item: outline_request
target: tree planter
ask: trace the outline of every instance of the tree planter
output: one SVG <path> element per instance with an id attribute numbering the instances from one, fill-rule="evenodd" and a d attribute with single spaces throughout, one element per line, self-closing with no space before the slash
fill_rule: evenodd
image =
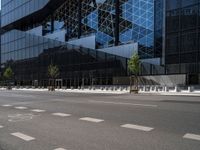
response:
<path id="1" fill-rule="evenodd" d="M 130 90 L 130 93 L 138 94 L 139 92 L 139 90 L 135 90 L 137 89 L 133 90 Z"/>

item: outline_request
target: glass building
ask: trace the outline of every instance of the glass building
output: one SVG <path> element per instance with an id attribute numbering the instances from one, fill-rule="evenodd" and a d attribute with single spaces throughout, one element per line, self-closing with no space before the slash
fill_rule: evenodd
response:
<path id="1" fill-rule="evenodd" d="M 199 83 L 200 61 L 200 24 L 200 0 L 167 0 L 166 3 L 166 43 L 165 56 L 166 70 L 166 74 L 187 74 L 187 80 L 188 84 L 192 84 Z"/>
<path id="2" fill-rule="evenodd" d="M 195 84 L 199 82 L 199 47 L 199 12 L 200 7 L 199 0 L 99 0 L 29 0 L 25 1 L 11 0 L 2 0 L 1 27 L 5 31 L 1 37 L 1 68 L 3 69 L 11 65 L 15 73 L 15 83 L 22 85 L 30 85 L 36 82 L 40 85 L 46 86 L 48 81 L 47 70 L 49 64 L 53 63 L 59 66 L 60 74 L 58 78 L 58 82 L 62 81 L 62 85 L 67 86 L 79 86 L 83 84 L 88 85 L 95 84 L 99 85 L 106 84 L 126 84 L 129 82 L 119 83 L 120 79 L 128 76 L 127 61 L 133 53 L 139 53 L 142 62 L 140 75 L 148 76 L 157 75 L 186 74 L 187 83 Z"/>

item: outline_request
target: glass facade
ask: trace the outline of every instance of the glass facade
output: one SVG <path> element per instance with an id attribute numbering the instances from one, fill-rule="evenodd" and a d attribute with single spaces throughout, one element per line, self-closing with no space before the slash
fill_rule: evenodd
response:
<path id="1" fill-rule="evenodd" d="M 154 56 L 154 18 L 154 0 L 100 0 L 77 0 L 75 1 L 71 1 L 70 3 L 67 1 L 45 20 L 43 24 L 45 34 L 51 33 L 57 30 L 67 30 L 66 39 L 78 38 L 92 34 L 96 34 L 96 48 L 105 48 L 134 42 L 139 44 L 139 53 L 142 58 L 149 58 Z"/>
<path id="2" fill-rule="evenodd" d="M 12 65 L 16 73 L 16 80 L 23 82 L 30 82 L 34 80 L 41 80 L 45 82 L 47 79 L 46 72 L 43 71 L 51 59 L 61 68 L 61 77 L 67 86 L 70 84 L 81 83 L 80 79 L 87 79 L 87 82 L 108 83 L 112 83 L 112 77 L 119 76 L 127 76 L 127 58 L 120 57 L 121 52 L 116 52 L 117 56 L 106 53 L 99 52 L 99 49 L 108 49 L 119 46 L 123 47 L 129 44 L 137 45 L 137 49 L 141 59 L 145 59 L 152 60 L 152 63 L 143 63 L 141 74 L 146 75 L 171 74 L 188 74 L 197 75 L 200 71 L 200 18 L 200 0 L 72 0 L 63 0 L 58 2 L 47 0 L 29 0 L 25 1 L 11 0 L 2 0 L 2 12 L 1 17 L 2 21 L 1 26 L 5 31 L 1 37 L 1 59 L 2 69 L 8 65 Z M 80 46 L 73 46 L 65 43 L 72 40 L 77 41 L 91 35 L 94 39 L 93 50 L 84 47 L 84 45 Z M 162 65 L 158 64 L 158 60 L 155 64 L 153 59 L 165 57 Z M 36 68 L 31 70 L 28 65 Z M 42 32 L 39 34 L 33 33 L 37 31 Z M 57 37 L 59 32 L 61 37 Z M 128 52 L 125 48 L 124 53 Z"/>
<path id="3" fill-rule="evenodd" d="M 15 84 L 20 85 L 32 85 L 35 83 L 32 81 L 38 81 L 39 86 L 47 86 L 48 84 L 47 67 L 52 63 L 58 65 L 60 71 L 60 75 L 58 78 L 62 79 L 63 83 L 63 86 L 72 87 L 70 86 L 76 87 L 80 86 L 84 81 L 84 85 L 99 84 L 112 84 L 113 80 L 111 79 L 115 76 L 127 76 L 127 58 L 122 57 L 109 54 L 77 46 L 70 45 L 56 40 L 52 40 L 41 36 L 34 35 L 17 30 L 12 30 L 12 31 L 4 33 L 1 38 L 2 41 L 1 46 L 1 59 L 2 67 L 5 68 L 8 66 L 11 66 L 15 74 Z"/>
<path id="4" fill-rule="evenodd" d="M 38 57 L 44 50 L 45 49 L 51 48 L 62 45 L 63 43 L 58 41 L 45 38 L 41 36 L 37 36 L 24 32 L 17 30 L 13 30 L 3 34 L 1 37 L 1 63 L 4 64 L 10 61 L 13 61 L 24 60 L 35 57 Z"/>
<path id="5" fill-rule="evenodd" d="M 155 3 L 155 14 L 154 19 L 155 17 L 154 22 L 155 22 L 154 27 L 155 31 L 154 29 L 154 57 L 164 57 L 162 55 L 164 48 L 163 48 L 164 46 L 164 42 L 163 44 L 164 38 L 165 25 L 164 20 L 165 20 L 164 18 L 165 12 L 164 8 L 165 10 L 164 0 L 156 0 Z"/>
<path id="6" fill-rule="evenodd" d="M 47 4 L 49 0 L 1 0 L 1 11 L 2 9 L 1 18 L 1 25 L 2 27 L 14 22 L 15 21 L 20 19 L 28 15 L 37 11 L 43 7 Z"/>
<path id="7" fill-rule="evenodd" d="M 47 71 L 48 66 L 52 63 L 58 65 L 60 72 L 58 79 L 62 79 L 63 84 L 61 85 L 68 87 L 68 88 L 73 87 L 77 87 L 83 85 L 105 85 L 109 84 L 109 85 L 113 84 L 113 77 L 126 76 L 127 74 L 127 59 L 117 56 L 93 50 L 75 46 L 71 45 L 66 45 L 64 46 L 60 46 L 52 48 L 45 50 L 37 57 L 36 57 L 22 61 L 15 61 L 15 63 L 11 63 L 9 64 L 13 69 L 15 73 L 15 79 L 18 85 L 33 85 L 35 80 L 39 82 L 39 86 L 47 86 L 49 79 Z"/>
<path id="8" fill-rule="evenodd" d="M 83 81 L 85 85 L 98 84 L 112 84 L 114 76 L 127 76 L 127 58 L 125 58 L 77 46 L 70 45 L 60 41 L 47 38 L 43 35 L 62 30 L 66 30 L 66 39 L 80 38 L 81 36 L 96 32 L 93 28 L 97 28 L 93 26 L 91 28 L 85 19 L 90 15 L 92 7 L 95 11 L 96 7 L 92 6 L 88 11 L 88 1 L 82 1 L 81 4 L 79 0 L 69 3 L 65 2 L 54 12 L 48 12 L 52 15 L 47 16 L 45 20 L 38 25 L 42 26 L 41 37 L 34 33 L 35 29 L 29 33 L 31 26 L 23 27 L 25 25 L 15 24 L 14 28 L 4 28 L 7 30 L 1 37 L 1 68 L 4 69 L 8 66 L 11 66 L 15 74 L 15 84 L 26 85 L 31 85 L 34 81 L 38 81 L 40 86 L 46 86 L 48 81 L 47 70 L 49 64 L 53 63 L 59 66 L 60 72 L 59 78 L 63 80 L 63 85 L 68 86 L 79 86 Z M 46 2 L 42 1 L 21 1 L 19 2 L 14 0 L 10 1 L 6 1 L 2 0 L 2 21 L 3 19 L 2 27 L 11 24 L 17 20 L 18 22 L 24 17 L 43 7 Z M 104 21 L 104 16 L 100 16 L 103 18 L 98 17 L 98 21 L 102 19 L 102 24 Z M 103 7 L 102 9 L 106 7 L 98 3 L 99 8 Z M 102 25 L 101 30 L 104 30 L 105 25 Z M 34 6 L 32 11 L 30 10 L 30 6 Z M 115 3 L 112 2 L 114 8 Z M 109 9 L 110 5 L 106 8 Z M 24 31 L 20 31 L 21 28 Z M 110 28 L 114 26 L 110 26 Z M 113 37 L 114 39 L 114 32 Z"/>
<path id="9" fill-rule="evenodd" d="M 200 21 L 200 1 L 198 0 L 167 0 L 166 3 L 166 52 L 165 56 L 166 64 L 166 70 L 167 74 L 184 73 L 194 74 L 200 72 L 199 62 L 200 64 L 200 44 L 199 46 L 200 40 L 200 29 L 199 31 L 200 24 L 199 19 Z"/>

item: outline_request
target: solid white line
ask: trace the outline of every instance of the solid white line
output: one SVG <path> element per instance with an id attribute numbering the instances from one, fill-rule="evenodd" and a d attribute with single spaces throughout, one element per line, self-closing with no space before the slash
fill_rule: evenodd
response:
<path id="1" fill-rule="evenodd" d="M 71 114 L 59 113 L 52 113 L 52 115 L 57 116 L 63 117 L 67 117 L 71 116 Z"/>
<path id="2" fill-rule="evenodd" d="M 34 112 L 45 112 L 46 110 L 34 109 L 30 111 Z"/>
<path id="3" fill-rule="evenodd" d="M 87 117 L 82 118 L 78 119 L 80 120 L 92 122 L 99 123 L 104 121 L 104 120 L 93 118 Z"/>
<path id="4" fill-rule="evenodd" d="M 116 102 L 102 101 L 91 101 L 89 102 L 98 103 L 102 103 L 109 104 L 122 105 L 136 106 L 150 107 L 157 107 L 157 105 L 143 104 L 130 103 Z"/>
<path id="5" fill-rule="evenodd" d="M 4 127 L 0 125 L 0 129 Z"/>
<path id="6" fill-rule="evenodd" d="M 56 150 L 67 150 L 63 148 L 55 148 L 57 149 L 53 149 Z"/>
<path id="7" fill-rule="evenodd" d="M 34 140 L 36 139 L 33 137 L 31 137 L 22 133 L 18 132 L 14 133 L 12 133 L 10 134 L 21 139 L 25 141 L 29 141 Z"/>
<path id="8" fill-rule="evenodd" d="M 143 126 L 131 124 L 127 124 L 123 125 L 120 127 L 132 129 L 139 130 L 147 132 L 152 131 L 154 128 Z"/>
<path id="9" fill-rule="evenodd" d="M 17 109 L 23 110 L 27 109 L 27 107 L 23 107 L 19 106 L 21 107 L 14 107 Z"/>
<path id="10" fill-rule="evenodd" d="M 2 107 L 12 107 L 12 105 L 8 104 L 4 104 L 6 105 L 2 105 Z"/>
<path id="11" fill-rule="evenodd" d="M 188 133 L 184 135 L 183 138 L 189 139 L 196 140 L 200 141 L 200 135 Z"/>

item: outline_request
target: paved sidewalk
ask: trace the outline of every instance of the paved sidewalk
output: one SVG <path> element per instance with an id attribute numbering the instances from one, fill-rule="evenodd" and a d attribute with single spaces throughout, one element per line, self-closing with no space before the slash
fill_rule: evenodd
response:
<path id="1" fill-rule="evenodd" d="M 99 94 L 127 94 L 130 92 L 126 90 L 118 90 L 114 91 L 110 90 L 102 90 L 98 89 L 94 90 L 84 89 L 85 90 L 79 89 L 56 89 L 56 92 L 60 92 L 73 93 L 82 93 Z M 157 95 L 175 96 L 200 96 L 200 91 L 196 91 L 192 92 L 184 91 L 178 92 L 172 91 L 166 92 L 158 91 L 160 92 L 152 91 L 141 91 L 138 93 L 142 94 Z M 14 88 L 11 90 L 24 91 L 29 91 L 42 92 L 46 92 L 49 90 L 47 89 L 30 89 L 22 88 L 18 89 Z M 7 90 L 4 88 L 0 88 L 0 90 Z"/>
<path id="2" fill-rule="evenodd" d="M 200 96 L 200 92 L 199 91 L 195 92 L 184 92 L 186 91 L 182 92 L 171 92 L 173 91 L 169 92 L 152 92 L 154 91 L 149 92 L 145 91 L 147 92 L 140 91 L 141 94 L 145 94 L 158 95 L 174 96 Z"/>
<path id="3" fill-rule="evenodd" d="M 75 93 L 87 93 L 102 94 L 125 94 L 130 92 L 128 91 L 122 90 L 124 91 L 118 90 L 114 91 L 108 90 L 101 90 L 99 89 L 95 90 L 83 89 L 85 90 L 79 89 L 72 89 L 74 90 L 70 89 L 56 89 L 56 92 L 60 92 Z M 38 91 L 44 92 L 46 91 L 47 93 L 48 89 L 30 89 L 22 88 L 18 89 L 14 88 L 11 90 L 24 91 L 35 91 L 40 92 Z M 6 90 L 5 88 L 1 88 L 1 90 Z"/>

